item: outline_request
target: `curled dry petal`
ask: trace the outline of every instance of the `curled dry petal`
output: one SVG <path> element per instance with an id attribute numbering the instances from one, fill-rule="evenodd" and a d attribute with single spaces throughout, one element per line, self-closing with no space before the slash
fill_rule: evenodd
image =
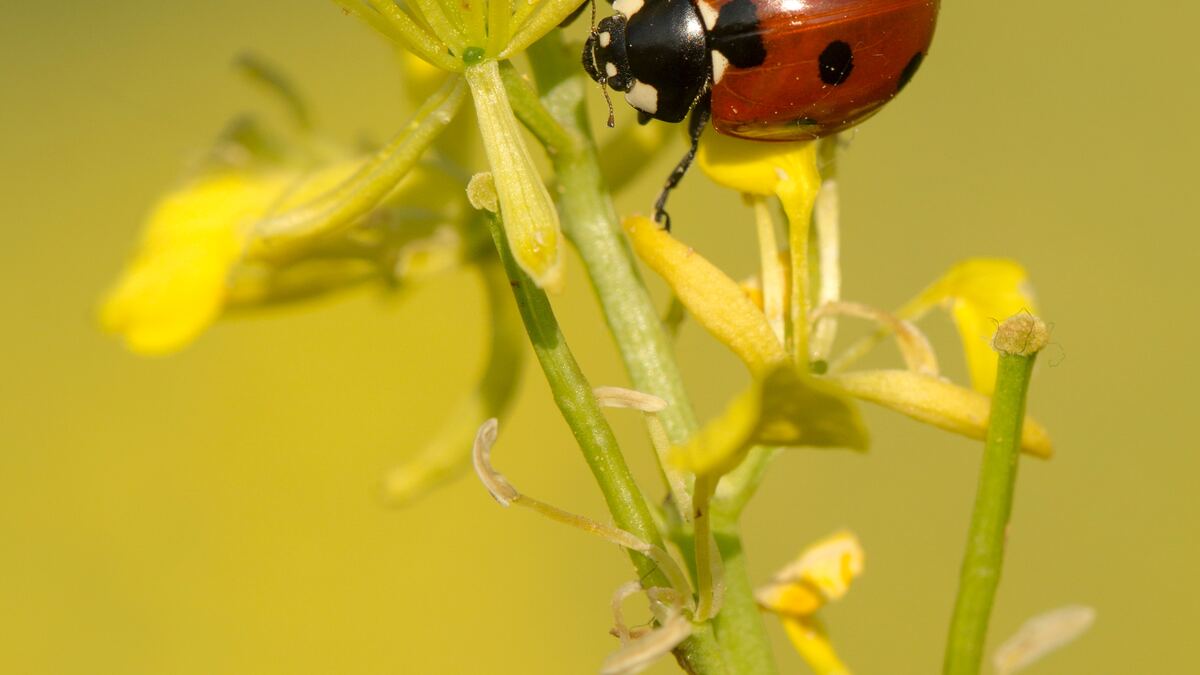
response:
<path id="1" fill-rule="evenodd" d="M 667 620 L 658 628 L 629 642 L 605 659 L 600 670 L 601 675 L 630 675 L 640 672 L 668 653 L 691 635 L 694 625 L 683 615 L 675 615 Z"/>
<path id="2" fill-rule="evenodd" d="M 520 493 L 499 473 L 492 468 L 490 461 L 490 452 L 496 440 L 498 432 L 498 420 L 493 418 L 486 421 L 478 430 L 473 447 L 472 457 L 475 470 L 481 481 L 496 501 L 506 508 L 521 497 Z"/>
<path id="3" fill-rule="evenodd" d="M 876 371 L 861 371 L 828 377 L 828 380 L 842 387 L 852 396 L 878 404 L 943 429 L 981 440 L 985 438 L 990 408 L 990 397 L 941 379 L 901 370 L 880 370 Z M 1021 440 L 1022 451 L 1041 458 L 1049 458 L 1054 452 L 1047 430 L 1032 418 L 1026 417 Z"/>
<path id="4" fill-rule="evenodd" d="M 1095 609 L 1080 605 L 1073 605 L 1052 610 L 1034 617 L 1025 622 L 1016 633 L 998 648 L 993 658 L 993 662 L 997 675 L 1011 675 L 1018 672 L 1079 637 L 1091 627 L 1095 618 Z"/>
<path id="5" fill-rule="evenodd" d="M 844 302 L 832 302 L 821 306 L 811 315 L 811 321 L 815 324 L 825 317 L 840 315 L 861 318 L 876 322 L 894 333 L 903 358 L 908 369 L 919 374 L 937 377 L 939 373 L 938 363 L 933 349 L 926 336 L 913 324 L 882 310 L 858 303 Z"/>
<path id="6" fill-rule="evenodd" d="M 639 410 L 646 413 L 656 413 L 666 409 L 667 405 L 666 401 L 659 397 L 634 390 L 618 387 L 603 386 L 594 388 L 593 392 L 600 406 L 612 408 L 625 408 Z"/>

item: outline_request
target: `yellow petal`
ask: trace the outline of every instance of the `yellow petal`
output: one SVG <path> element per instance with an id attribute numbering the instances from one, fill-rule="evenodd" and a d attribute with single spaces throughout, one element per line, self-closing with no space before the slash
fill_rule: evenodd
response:
<path id="1" fill-rule="evenodd" d="M 852 581 L 862 573 L 864 565 L 864 552 L 856 536 L 848 531 L 840 531 L 805 549 L 794 561 L 779 571 L 771 581 L 756 591 L 756 599 L 762 607 L 775 613 L 798 617 L 810 616 L 829 600 L 838 600 L 846 594 Z"/>
<path id="2" fill-rule="evenodd" d="M 1026 271 L 1018 262 L 1006 259 L 976 258 L 959 262 L 899 312 L 901 318 L 914 319 L 925 313 L 930 307 L 940 304 L 945 305 L 951 313 L 962 341 L 973 388 L 985 394 L 991 394 L 995 384 L 997 354 L 991 346 L 991 339 L 999 322 L 1022 311 L 1036 313 L 1037 309 Z"/>
<path id="3" fill-rule="evenodd" d="M 865 449 L 868 442 L 867 433 L 855 406 L 838 388 L 811 376 L 800 373 L 785 363 L 767 372 L 734 400 L 723 414 L 709 423 L 686 444 L 671 449 L 671 461 L 680 468 L 696 474 L 720 476 L 736 467 L 754 445 L 826 447 Z"/>
<path id="4" fill-rule="evenodd" d="M 683 305 L 712 336 L 732 350 L 752 371 L 761 372 L 786 359 L 786 354 L 763 314 L 738 284 L 692 249 L 676 239 L 645 217 L 632 217 L 624 221 L 624 228 L 638 256 L 667 282 Z"/>
<path id="5" fill-rule="evenodd" d="M 902 370 L 883 370 L 879 371 L 861 371 L 827 377 L 830 381 L 845 389 L 852 396 L 878 404 L 943 429 L 981 440 L 985 438 L 990 408 L 990 397 L 940 379 Z M 1030 417 L 1026 417 L 1022 435 L 1022 451 L 1043 458 L 1049 458 L 1054 451 L 1046 429 Z"/>
<path id="6" fill-rule="evenodd" d="M 163 199 L 152 212 L 138 253 L 102 304 L 100 319 L 104 329 L 122 335 L 130 349 L 147 355 L 178 350 L 192 340 L 220 314 L 226 295 L 226 283 L 231 267 L 240 257 L 250 225 L 275 202 L 292 177 L 282 173 L 255 176 L 235 173 L 224 173 L 201 178 Z"/>
<path id="7" fill-rule="evenodd" d="M 814 619 L 789 617 L 784 619 L 784 626 L 790 641 L 816 675 L 850 675 L 850 670 L 838 657 L 823 627 Z"/>
<path id="8" fill-rule="evenodd" d="M 709 133 L 702 136 L 696 159 L 698 165 L 714 182 L 742 193 L 760 196 L 775 196 L 781 183 L 800 180 L 809 175 L 816 146 L 809 142 L 787 143 L 772 143 L 750 142 L 718 134 Z"/>

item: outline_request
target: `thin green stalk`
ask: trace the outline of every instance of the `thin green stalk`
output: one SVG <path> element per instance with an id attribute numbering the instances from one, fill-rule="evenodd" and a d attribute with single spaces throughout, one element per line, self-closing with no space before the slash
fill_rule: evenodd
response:
<path id="1" fill-rule="evenodd" d="M 498 57 L 502 59 L 508 59 L 520 53 L 534 43 L 550 33 L 578 8 L 580 4 L 579 0 L 543 0 L 533 12 L 532 16 L 522 24 L 518 24 L 518 29 Z"/>
<path id="2" fill-rule="evenodd" d="M 757 446 L 750 449 L 745 460 L 733 471 L 725 475 L 718 484 L 712 507 L 726 522 L 736 522 L 742 512 L 761 484 L 767 469 L 781 449 L 777 447 Z"/>
<path id="3" fill-rule="evenodd" d="M 726 653 L 726 661 L 737 666 L 732 670 L 739 675 L 770 675 L 778 672 L 772 656 L 771 647 L 759 609 L 754 599 L 754 588 L 747 571 L 745 555 L 736 520 L 713 508 L 713 533 L 723 564 L 724 601 L 715 621 L 716 638 Z"/>
<path id="4" fill-rule="evenodd" d="M 437 0 L 413 0 L 412 4 L 416 9 L 419 15 L 431 29 L 437 38 L 461 55 L 465 47 L 465 36 L 460 26 L 449 19 L 442 4 Z"/>
<path id="5" fill-rule="evenodd" d="M 506 81 L 517 116 L 548 148 L 558 181 L 558 199 L 564 230 L 575 245 L 585 265 L 634 388 L 665 398 L 669 406 L 659 414 L 673 443 L 682 443 L 699 428 L 686 394 L 670 340 L 636 268 L 633 255 L 620 233 L 616 213 L 603 179 L 587 120 L 583 97 L 589 83 L 577 67 L 577 55 L 563 44 L 559 30 L 530 47 L 529 53 L 541 95 L 530 95 L 530 85 L 513 72 Z M 777 672 L 764 623 L 753 598 L 735 520 L 731 518 L 714 524 L 725 572 L 726 590 L 722 609 L 713 622 L 730 671 L 739 675 L 770 675 Z M 693 672 L 720 672 L 713 665 Z"/>
<path id="6" fill-rule="evenodd" d="M 334 0 L 334 2 L 348 12 L 360 18 L 388 38 L 398 42 L 411 52 L 434 66 L 453 72 L 460 72 L 465 66 L 461 60 L 451 55 L 444 44 L 422 27 L 410 16 L 391 0 L 365 0 L 370 6 L 364 6 L 363 2 L 358 0 Z"/>
<path id="7" fill-rule="evenodd" d="M 558 325 L 547 297 L 516 264 L 499 220 L 490 218 L 492 235 L 510 281 L 517 304 L 534 349 L 560 411 L 570 427 L 600 488 L 617 526 L 652 545 L 662 547 L 663 540 L 643 496 L 628 469 L 612 431 L 593 394 L 592 389 L 575 360 Z M 710 626 L 697 626 L 691 637 L 677 648 L 676 653 L 680 663 L 687 671 L 696 675 L 724 675 L 728 673 L 721 653 Z M 646 586 L 668 586 L 669 582 L 662 570 L 645 555 L 630 552 L 631 557 Z"/>
<path id="8" fill-rule="evenodd" d="M 624 460 L 614 434 L 592 392 L 592 388 L 579 367 L 560 329 L 546 294 L 520 268 L 513 257 L 499 217 L 490 220 L 493 239 L 505 267 L 523 322 L 560 412 L 571 429 L 600 488 L 617 526 L 651 544 L 662 547 L 663 541 L 646 503 Z M 634 561 L 641 575 L 662 575 L 648 558 L 636 554 Z M 665 585 L 665 576 L 660 581 Z"/>
<path id="9" fill-rule="evenodd" d="M 713 562 L 711 558 L 711 515 L 709 504 L 713 488 L 712 479 L 706 476 L 700 476 L 696 481 L 694 498 L 693 531 L 698 598 L 696 614 L 696 620 L 703 621 L 710 618 L 714 606 L 714 591 Z"/>
<path id="10" fill-rule="evenodd" d="M 461 77 L 451 77 L 418 111 L 412 120 L 387 144 L 346 180 L 314 200 L 263 220 L 256 225 L 255 237 L 249 255 L 263 258 L 282 259 L 316 237 L 330 237 L 352 225 L 391 191 L 419 161 L 425 152 L 457 114 L 466 96 L 467 88 Z"/>
<path id="11" fill-rule="evenodd" d="M 521 102 L 512 96 L 517 115 L 548 148 L 558 181 L 558 201 L 565 232 L 576 247 L 584 263 L 634 388 L 661 397 L 669 403 L 667 409 L 659 413 L 672 444 L 683 443 L 699 427 L 687 396 L 670 341 L 622 235 L 610 194 L 604 183 L 587 122 L 584 101 L 586 82 L 572 52 L 568 52 L 557 34 L 532 46 L 529 52 L 542 97 L 512 71 L 506 81 L 511 92 L 514 86 L 525 89 Z"/>
<path id="12" fill-rule="evenodd" d="M 1030 376 L 1037 352 L 1045 345 L 1045 325 L 1031 315 L 1019 315 L 1003 322 L 993 343 L 1000 355 L 976 499 L 962 567 L 959 589 L 945 654 L 944 671 L 945 675 L 975 675 L 980 671 L 990 615 L 1001 574 L 1007 530 L 1011 513 Z"/>

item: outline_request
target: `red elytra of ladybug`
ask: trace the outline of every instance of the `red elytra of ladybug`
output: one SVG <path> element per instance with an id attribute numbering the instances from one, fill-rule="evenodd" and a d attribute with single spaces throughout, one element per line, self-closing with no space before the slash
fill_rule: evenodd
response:
<path id="1" fill-rule="evenodd" d="M 594 81 L 626 94 L 626 99 L 639 113 L 639 121 L 681 122 L 691 112 L 691 148 L 667 181 L 655 207 L 656 218 L 669 223 L 663 208 L 668 193 L 678 182 L 694 158 L 700 134 L 710 118 L 719 133 L 760 141 L 806 141 L 841 131 L 871 116 L 903 89 L 919 67 L 932 41 L 939 0 L 614 0 L 615 15 L 605 18 L 593 29 L 584 48 L 583 64 Z"/>
<path id="2" fill-rule="evenodd" d="M 712 120 L 715 130 L 728 135 L 759 140 L 805 140 L 838 132 L 865 120 L 895 96 L 913 77 L 932 41 L 938 6 L 937 1 L 754 0 L 758 31 L 766 54 L 762 64 L 749 67 L 725 66 L 723 74 L 714 72 L 711 90 Z M 718 11 L 732 0 L 696 0 L 703 16 Z M 722 61 L 721 51 L 713 51 L 714 65 Z"/>

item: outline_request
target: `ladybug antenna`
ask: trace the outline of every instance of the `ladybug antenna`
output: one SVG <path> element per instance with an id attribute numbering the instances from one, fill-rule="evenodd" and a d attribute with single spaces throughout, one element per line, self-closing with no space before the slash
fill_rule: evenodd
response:
<path id="1" fill-rule="evenodd" d="M 599 67 L 596 53 L 598 45 L 598 33 L 596 25 L 596 0 L 589 0 L 590 10 L 590 28 L 583 56 L 583 66 L 591 78 L 599 84 L 608 110 L 607 126 L 612 129 L 615 125 L 614 109 L 607 86 L 607 75 Z"/>

